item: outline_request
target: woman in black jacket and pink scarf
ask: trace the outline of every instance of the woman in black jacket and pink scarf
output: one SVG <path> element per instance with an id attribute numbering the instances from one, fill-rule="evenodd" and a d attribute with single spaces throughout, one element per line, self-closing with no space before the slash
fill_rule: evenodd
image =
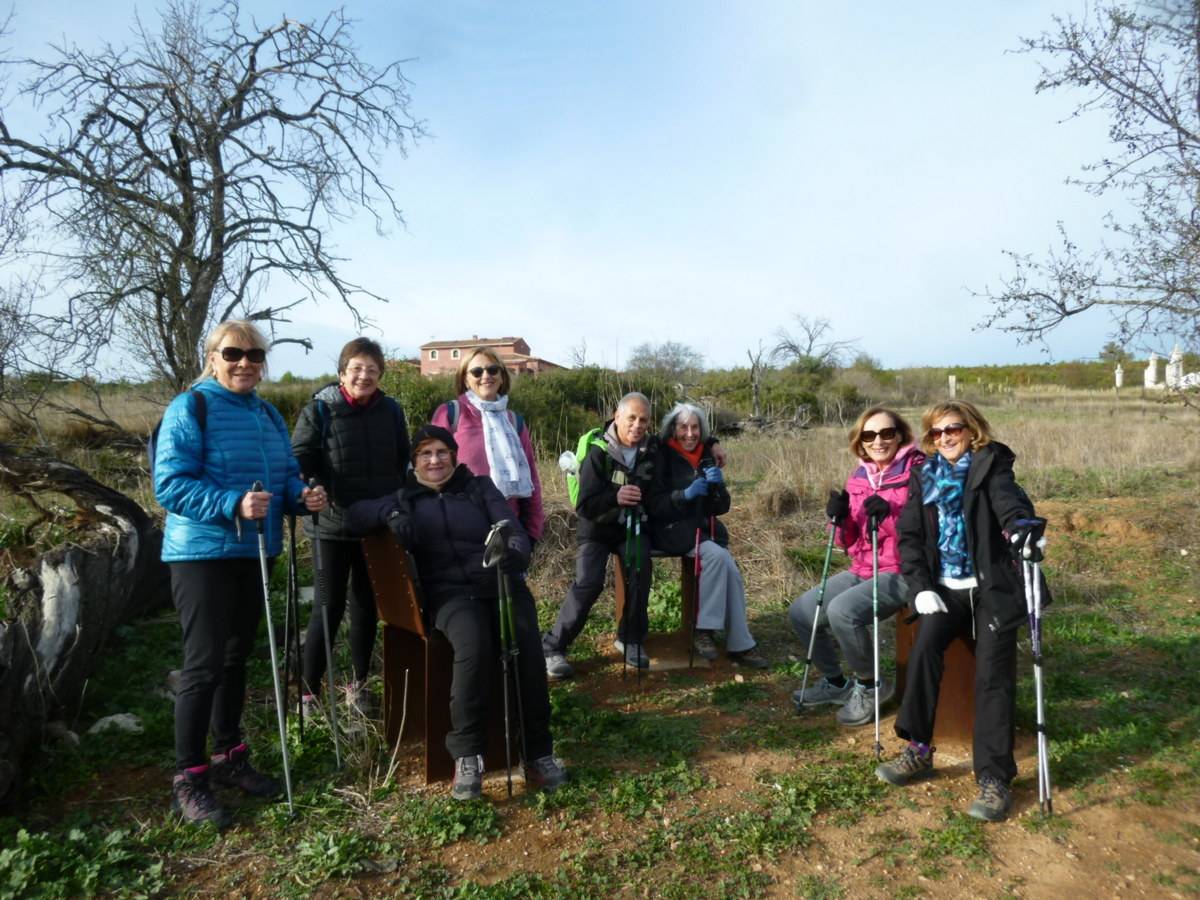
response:
<path id="1" fill-rule="evenodd" d="M 522 736 L 526 783 L 550 791 L 566 782 L 566 773 L 552 752 L 549 698 L 534 599 L 521 576 L 529 561 L 530 541 L 502 494 L 487 476 L 474 476 L 465 465 L 458 465 L 456 440 L 445 428 L 427 424 L 413 435 L 413 469 L 402 490 L 381 499 L 360 501 L 349 508 L 347 524 L 360 535 L 385 525 L 415 558 L 428 620 L 450 642 L 454 657 L 451 690 L 451 729 L 445 743 L 456 764 L 451 796 L 462 801 L 480 797 L 487 721 L 491 682 L 499 647 L 497 584 L 495 571 L 483 567 L 484 544 L 494 523 L 510 522 L 501 569 L 509 578 L 518 653 L 517 658 L 525 732 Z"/>
<path id="2" fill-rule="evenodd" d="M 877 776 L 897 786 L 932 774 L 934 722 L 946 647 L 959 635 L 975 638 L 975 710 L 973 762 L 980 793 L 967 812 L 974 817 L 994 822 L 1005 818 L 1012 807 L 1010 785 L 1017 771 L 1013 755 L 1017 632 L 1026 614 L 1022 577 L 1011 547 L 1023 545 L 1035 526 L 1033 506 L 1013 475 L 1014 452 L 993 440 L 989 423 L 972 403 L 952 400 L 931 407 L 922 417 L 922 445 L 929 459 L 911 475 L 908 498 L 898 523 L 902 571 L 921 623 L 909 663 L 905 695 L 894 729 L 908 744 L 897 758 L 878 767 Z"/>

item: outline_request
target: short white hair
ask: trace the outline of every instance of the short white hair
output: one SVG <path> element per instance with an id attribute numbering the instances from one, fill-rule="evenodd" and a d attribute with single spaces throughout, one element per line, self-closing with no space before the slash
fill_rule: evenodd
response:
<path id="1" fill-rule="evenodd" d="M 701 441 L 707 441 L 710 435 L 710 428 L 705 411 L 700 407 L 690 403 L 680 402 L 675 404 L 661 421 L 660 436 L 664 441 L 674 436 L 675 429 L 677 420 L 681 417 L 695 417 L 699 423 Z"/>
<path id="2" fill-rule="evenodd" d="M 649 398 L 643 393 L 636 391 L 631 391 L 622 396 L 617 405 L 617 411 L 624 409 L 633 401 L 638 401 L 644 405 L 648 416 L 652 408 Z"/>

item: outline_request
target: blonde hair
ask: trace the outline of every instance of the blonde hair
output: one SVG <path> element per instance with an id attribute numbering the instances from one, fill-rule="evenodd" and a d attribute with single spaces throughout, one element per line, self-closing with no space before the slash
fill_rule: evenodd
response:
<path id="1" fill-rule="evenodd" d="M 464 356 L 458 368 L 455 379 L 455 387 L 456 395 L 465 393 L 468 389 L 466 379 L 470 363 L 476 356 L 483 355 L 491 359 L 500 369 L 501 384 L 498 391 L 499 395 L 507 395 L 511 388 L 511 376 L 504 362 L 495 348 L 488 346 L 482 346 L 472 350 L 470 354 Z"/>
<path id="2" fill-rule="evenodd" d="M 849 435 L 849 448 L 852 453 L 862 460 L 866 460 L 870 458 L 863 448 L 861 437 L 867 421 L 878 414 L 885 414 L 889 416 L 898 432 L 897 439 L 897 449 L 913 442 L 914 436 L 911 428 L 905 419 L 897 412 L 889 408 L 881 406 L 874 406 L 864 411 L 858 418 Z"/>
<path id="3" fill-rule="evenodd" d="M 991 442 L 993 438 L 990 424 L 974 404 L 964 400 L 949 400 L 934 405 L 927 409 L 922 416 L 921 425 L 922 429 L 921 446 L 927 455 L 933 455 L 937 450 L 929 431 L 937 421 L 949 414 L 956 414 L 961 417 L 972 433 L 971 450 L 977 450 Z"/>
<path id="4" fill-rule="evenodd" d="M 249 320 L 227 320 L 217 325 L 206 339 L 204 347 L 204 368 L 194 383 L 198 383 L 216 374 L 211 359 L 211 354 L 219 348 L 223 339 L 228 335 L 232 334 L 241 341 L 249 343 L 252 348 L 258 348 L 267 351 L 269 347 L 267 340 L 260 330 Z M 263 376 L 267 371 L 267 362 L 262 363 Z"/>

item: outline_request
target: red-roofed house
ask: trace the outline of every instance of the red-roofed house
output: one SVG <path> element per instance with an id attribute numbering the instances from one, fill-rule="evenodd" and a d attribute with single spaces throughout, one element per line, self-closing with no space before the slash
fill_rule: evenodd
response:
<path id="1" fill-rule="evenodd" d="M 490 346 L 495 349 L 512 374 L 534 373 L 563 367 L 530 354 L 530 346 L 520 337 L 481 338 L 474 334 L 470 339 L 427 342 L 420 347 L 420 374 L 427 376 L 456 371 L 464 357 L 469 358 L 478 347 Z"/>

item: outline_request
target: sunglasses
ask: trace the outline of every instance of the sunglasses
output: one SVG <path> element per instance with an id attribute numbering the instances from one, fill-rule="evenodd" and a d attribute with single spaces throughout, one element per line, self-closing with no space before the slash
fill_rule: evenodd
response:
<path id="1" fill-rule="evenodd" d="M 224 361 L 234 363 L 238 362 L 245 358 L 252 364 L 261 364 L 265 362 L 266 356 L 266 350 L 259 348 L 244 349 L 239 347 L 224 347 L 219 350 L 221 356 Z"/>
<path id="2" fill-rule="evenodd" d="M 931 428 L 928 433 L 931 439 L 935 441 L 945 435 L 951 437 L 955 437 L 967 429 L 966 424 L 958 423 L 946 426 L 942 428 Z"/>
<path id="3" fill-rule="evenodd" d="M 877 437 L 881 440 L 887 442 L 894 440 L 896 438 L 898 431 L 894 426 L 876 431 L 872 431 L 866 430 L 861 433 L 860 438 L 862 443 L 867 444 L 874 442 Z"/>
<path id="4" fill-rule="evenodd" d="M 494 363 L 485 367 L 475 367 L 468 370 L 470 375 L 478 380 L 485 372 L 489 375 L 494 376 L 498 375 L 502 368 Z"/>

